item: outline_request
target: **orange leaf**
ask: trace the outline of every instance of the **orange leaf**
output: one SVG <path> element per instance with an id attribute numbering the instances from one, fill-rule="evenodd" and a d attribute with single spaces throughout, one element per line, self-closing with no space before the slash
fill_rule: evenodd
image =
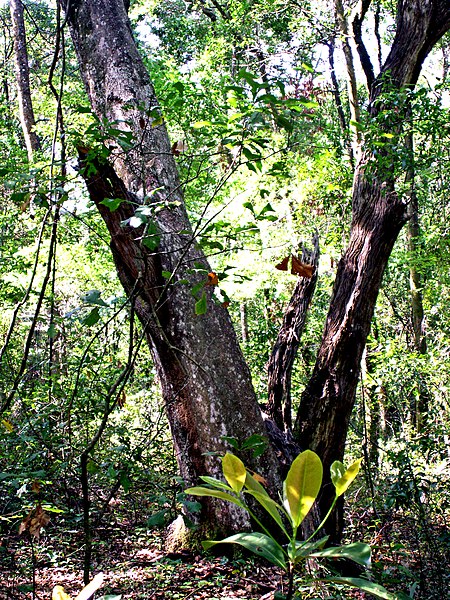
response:
<path id="1" fill-rule="evenodd" d="M 268 482 L 264 477 L 253 471 L 252 470 L 252 475 L 254 479 L 263 485 L 268 485 Z"/>
<path id="2" fill-rule="evenodd" d="M 289 256 L 285 258 L 278 264 L 277 264 L 275 268 L 282 271 L 287 271 L 288 269 L 288 265 L 290 257 Z"/>
<path id="3" fill-rule="evenodd" d="M 296 274 L 300 276 L 305 277 L 310 279 L 314 272 L 314 265 L 309 265 L 300 261 L 299 259 L 292 255 L 292 260 L 291 273 Z"/>
<path id="4" fill-rule="evenodd" d="M 217 274 L 214 272 L 210 272 L 207 277 L 208 277 L 207 281 L 205 285 L 213 286 L 217 286 L 219 282 L 219 280 Z"/>

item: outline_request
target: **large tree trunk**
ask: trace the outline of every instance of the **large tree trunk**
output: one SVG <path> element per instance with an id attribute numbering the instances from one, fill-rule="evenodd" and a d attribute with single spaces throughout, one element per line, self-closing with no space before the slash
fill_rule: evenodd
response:
<path id="1" fill-rule="evenodd" d="M 241 443 L 252 434 L 265 434 L 265 428 L 252 385 L 250 373 L 242 355 L 226 308 L 211 301 L 212 286 L 201 286 L 211 268 L 197 245 L 184 207 L 182 191 L 166 129 L 159 119 L 157 99 L 133 39 L 123 0 L 81 0 L 74 3 L 62 3 L 68 10 L 68 20 L 81 71 L 94 114 L 133 136 L 133 148 L 126 152 L 111 141 L 114 148 L 108 161 L 100 161 L 87 149 L 81 149 L 85 177 L 91 197 L 98 207 L 111 235 L 111 247 L 120 280 L 127 294 L 134 299 L 136 313 L 145 329 L 160 381 L 181 475 L 188 485 L 197 483 L 200 474 L 218 475 L 219 460 L 213 453 L 224 453 L 227 448 L 222 436 L 232 436 Z M 247 517 L 233 505 L 207 501 L 200 519 L 222 530 L 233 531 L 248 526 Z M 251 466 L 269 480 L 273 490 L 279 487 L 279 467 L 274 453 L 270 447 L 261 459 Z M 150 225 L 134 228 L 124 222 L 136 215 L 136 209 L 148 205 Z M 208 306 L 205 314 L 195 315 L 192 287 L 200 282 L 198 295 L 207 294 Z M 106 198 L 126 199 L 117 210 L 111 211 L 101 203 Z M 204 268 L 204 274 L 191 274 L 199 266 Z"/>
<path id="2" fill-rule="evenodd" d="M 321 345 L 312 377 L 303 394 L 294 430 L 297 441 L 302 447 L 314 449 L 322 457 L 326 478 L 332 461 L 343 458 L 347 431 L 355 399 L 362 357 L 384 271 L 397 236 L 407 219 L 407 206 L 397 195 L 394 189 L 395 150 L 386 149 L 381 157 L 366 147 L 355 175 L 353 194 L 353 216 L 348 247 L 339 264 L 331 302 Z M 450 4 L 445 0 L 405 0 L 399 4 L 396 34 L 391 51 L 381 72 L 372 86 L 370 102 L 372 117 L 376 117 L 380 110 L 389 111 L 396 117 L 391 133 L 401 136 L 401 124 L 409 107 L 392 104 L 392 90 L 415 86 L 423 62 L 433 45 L 450 27 Z M 333 540 L 338 540 L 342 532 L 342 511 L 338 511 L 326 528 Z M 321 513 L 325 514 L 334 496 L 332 485 L 325 485 L 320 501 Z M 384 99 L 383 91 L 389 92 Z"/>
<path id="3" fill-rule="evenodd" d="M 10 9 L 14 42 L 14 51 L 15 67 L 19 107 L 20 119 L 28 155 L 28 160 L 32 162 L 34 152 L 40 149 L 40 144 L 39 139 L 35 131 L 35 120 L 30 89 L 29 72 L 29 68 L 24 17 L 24 9 L 21 0 L 10 0 Z"/>

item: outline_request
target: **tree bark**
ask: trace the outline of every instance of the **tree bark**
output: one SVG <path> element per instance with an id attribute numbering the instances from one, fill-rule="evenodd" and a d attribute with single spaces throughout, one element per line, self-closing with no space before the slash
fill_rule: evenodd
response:
<path id="1" fill-rule="evenodd" d="M 36 124 L 33 109 L 30 87 L 30 77 L 24 17 L 24 9 L 21 0 L 10 0 L 10 9 L 14 42 L 14 55 L 20 119 L 27 150 L 28 158 L 29 162 L 32 162 L 34 152 L 40 149 L 40 141 L 34 129 Z"/>
<path id="2" fill-rule="evenodd" d="M 252 434 L 265 435 L 266 431 L 251 382 L 250 372 L 244 360 L 227 309 L 212 302 L 212 286 L 202 285 L 210 268 L 202 252 L 197 246 L 184 206 L 182 191 L 166 128 L 159 118 L 157 98 L 133 39 L 123 0 L 80 0 L 74 4 L 63 2 L 82 74 L 94 114 L 133 136 L 133 147 L 125 153 L 112 139 L 109 143 L 113 150 L 107 162 L 99 160 L 87 149 L 81 149 L 88 190 L 110 232 L 112 252 L 120 280 L 127 294 L 135 297 L 135 310 L 145 329 L 160 381 L 181 475 L 188 485 L 197 484 L 199 475 L 219 475 L 219 461 L 215 453 L 223 454 L 227 448 L 222 436 L 232 436 L 241 443 Z M 199 521 L 227 532 L 241 530 L 248 526 L 248 517 L 233 505 L 206 500 Z M 279 489 L 279 466 L 271 447 L 256 463 L 249 454 L 246 463 L 267 478 L 273 490 Z M 130 227 L 129 220 L 145 205 L 151 214 L 149 219 L 156 232 L 149 236 L 145 225 L 136 228 Z M 206 294 L 208 305 L 206 314 L 195 315 L 192 287 L 197 285 L 199 295 Z M 106 197 L 125 200 L 116 210 L 112 211 L 101 203 Z M 153 236 L 158 248 L 150 249 L 145 242 Z M 192 272 L 200 267 L 205 270 L 202 276 Z"/>
<path id="3" fill-rule="evenodd" d="M 353 193 L 353 215 L 348 246 L 339 264 L 326 325 L 313 374 L 302 396 L 293 434 L 301 447 L 314 449 L 320 455 L 324 464 L 325 484 L 320 501 L 321 514 L 326 514 L 334 496 L 329 477 L 329 467 L 335 459 L 342 460 L 350 417 L 354 404 L 362 357 L 384 271 L 396 239 L 407 218 L 407 206 L 395 193 L 393 169 L 385 165 L 394 164 L 395 155 L 386 150 L 381 163 L 370 147 L 366 147 L 355 174 Z M 382 96 L 382 91 L 414 86 L 425 58 L 432 46 L 450 26 L 450 4 L 443 0 L 405 0 L 399 4 L 396 35 L 391 50 L 381 73 L 375 81 L 371 93 L 371 115 L 375 118 L 379 111 L 394 109 Z M 340 540 L 343 525 L 342 510 L 338 510 L 325 526 L 333 541 Z M 407 106 L 404 113 L 398 115 L 398 124 L 405 117 Z"/>
<path id="4" fill-rule="evenodd" d="M 272 351 L 268 365 L 268 399 L 267 412 L 281 430 L 291 431 L 292 423 L 291 378 L 295 359 L 305 324 L 308 309 L 316 286 L 319 255 L 319 242 L 317 234 L 313 240 L 313 250 L 309 251 L 304 248 L 302 255 L 302 262 L 314 266 L 314 271 L 311 278 L 300 276 L 284 315 L 283 322 Z"/>

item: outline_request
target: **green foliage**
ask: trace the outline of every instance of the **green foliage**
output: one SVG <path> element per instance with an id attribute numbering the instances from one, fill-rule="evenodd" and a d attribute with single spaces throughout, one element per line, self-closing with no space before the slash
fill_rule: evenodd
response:
<path id="1" fill-rule="evenodd" d="M 331 513 L 337 500 L 348 488 L 358 474 L 362 459 L 358 460 L 347 468 L 337 460 L 331 467 L 331 477 L 335 490 L 335 499 L 328 513 L 312 535 L 306 541 L 297 541 L 297 531 L 309 513 L 320 491 L 322 482 L 322 464 L 320 458 L 313 451 L 305 450 L 293 461 L 283 485 L 283 505 L 273 500 L 255 476 L 249 473 L 240 459 L 233 454 L 227 453 L 222 460 L 223 473 L 228 485 L 211 477 L 201 477 L 208 486 L 188 488 L 184 493 L 196 496 L 207 496 L 231 502 L 249 513 L 265 532 L 239 533 L 218 541 L 204 541 L 203 548 L 209 549 L 219 544 L 235 544 L 240 545 L 284 570 L 289 576 L 289 589 L 287 599 L 292 598 L 294 570 L 308 558 L 337 559 L 348 559 L 369 568 L 371 560 L 371 551 L 369 545 L 359 542 L 337 547 L 324 548 L 327 538 L 312 541 Z M 327 580 L 358 588 L 378 598 L 391 599 L 400 598 L 399 595 L 389 593 L 380 585 L 362 578 L 340 577 Z M 245 495 L 253 497 L 275 522 L 287 540 L 287 545 L 281 545 L 278 540 L 263 524 L 245 501 Z M 285 528 L 286 520 L 289 525 L 291 533 Z"/>

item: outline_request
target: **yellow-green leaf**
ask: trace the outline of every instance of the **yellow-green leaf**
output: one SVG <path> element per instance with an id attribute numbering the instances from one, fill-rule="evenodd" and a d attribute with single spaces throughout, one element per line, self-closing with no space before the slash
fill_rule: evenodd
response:
<path id="1" fill-rule="evenodd" d="M 292 525 L 296 528 L 300 525 L 310 510 L 319 492 L 322 481 L 323 469 L 321 461 L 318 455 L 310 450 L 306 450 L 299 455 L 293 462 L 284 483 L 284 505 L 290 516 L 292 521 Z"/>
<path id="2" fill-rule="evenodd" d="M 205 487 L 197 486 L 198 487 L 189 488 L 184 490 L 186 494 L 204 497 L 211 497 L 216 498 L 233 503 L 241 507 L 243 506 L 242 502 L 237 498 L 230 494 L 218 490 L 210 489 Z"/>
<path id="3" fill-rule="evenodd" d="M 339 461 L 335 461 L 331 466 L 330 472 L 331 474 L 331 478 L 336 490 L 336 496 L 342 496 L 359 473 L 361 463 L 364 458 L 360 458 L 347 468 Z"/>
<path id="4" fill-rule="evenodd" d="M 226 453 L 222 460 L 222 467 L 224 476 L 231 487 L 238 494 L 242 489 L 246 480 L 247 472 L 243 462 L 236 456 L 230 453 Z"/>
<path id="5" fill-rule="evenodd" d="M 13 426 L 8 420 L 4 419 L 2 419 L 1 422 L 8 432 L 10 433 L 14 431 L 14 427 Z"/>

